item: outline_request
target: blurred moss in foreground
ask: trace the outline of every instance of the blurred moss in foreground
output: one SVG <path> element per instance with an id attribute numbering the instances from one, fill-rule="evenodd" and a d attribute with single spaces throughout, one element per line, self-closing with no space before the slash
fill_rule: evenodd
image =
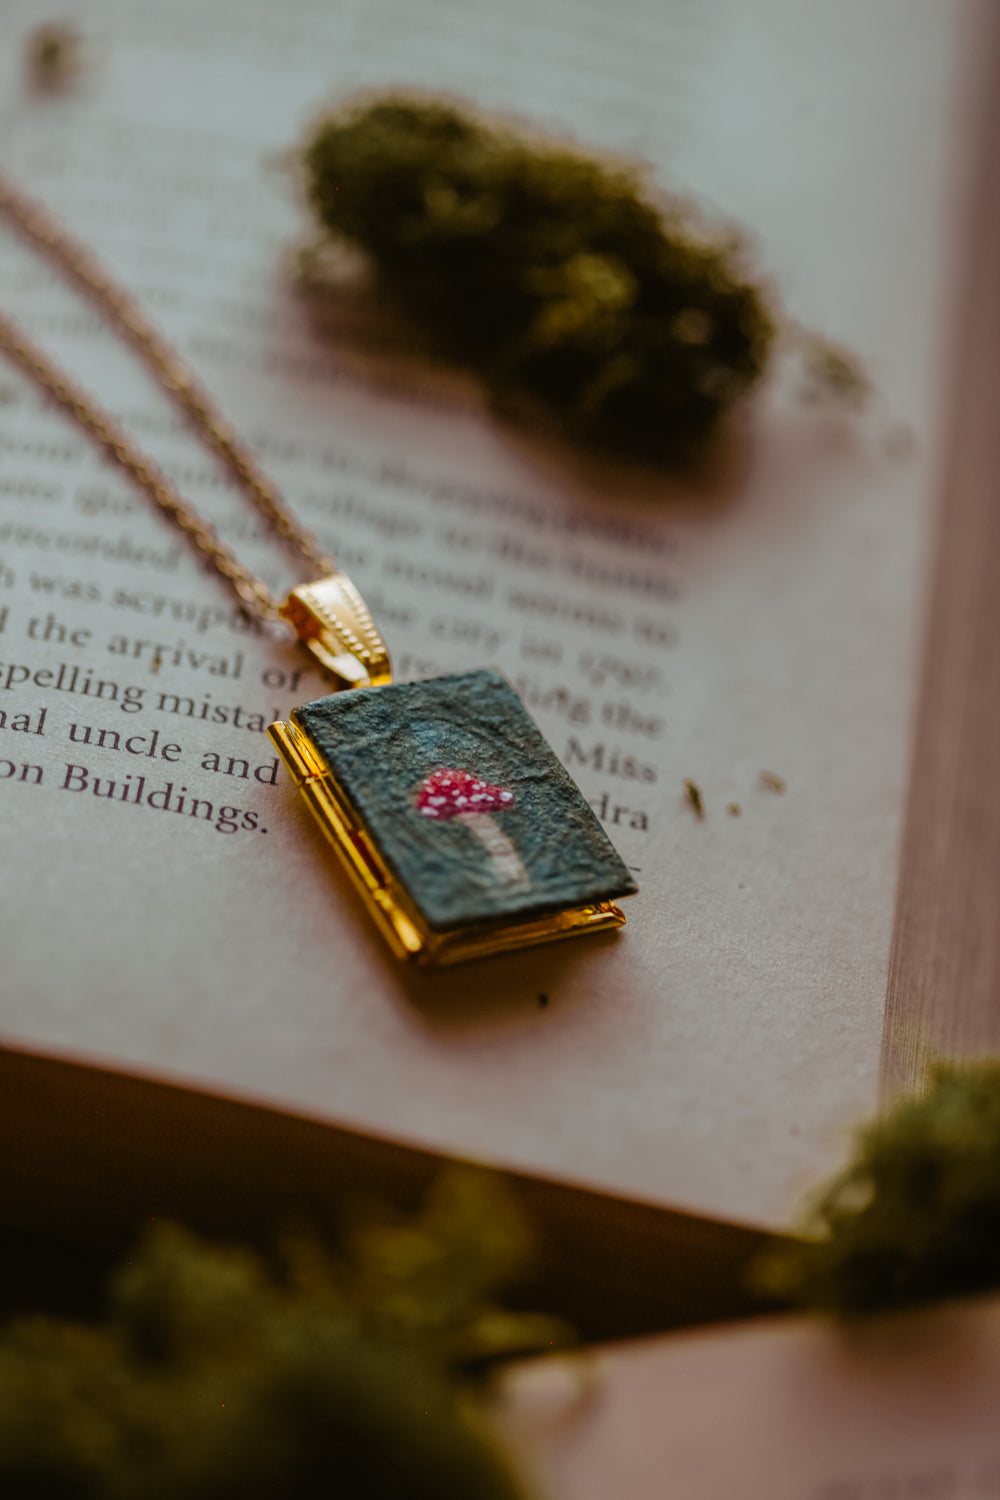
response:
<path id="1" fill-rule="evenodd" d="M 755 1278 L 760 1288 L 806 1306 L 848 1314 L 872 1312 L 1000 1287 L 1000 1059 L 959 1066 L 939 1064 L 933 1069 L 926 1094 L 904 1099 L 860 1133 L 855 1158 L 817 1200 L 807 1227 L 811 1240 L 776 1246 L 758 1263 Z"/>
<path id="2" fill-rule="evenodd" d="M 497 399 L 507 406 L 526 400 L 547 410 L 576 439 L 654 459 L 685 461 L 697 457 L 729 408 L 758 381 L 767 363 L 776 327 L 765 294 L 748 270 L 742 244 L 734 231 L 708 231 L 687 204 L 653 201 L 640 169 L 591 156 L 445 101 L 399 91 L 352 104 L 320 121 L 305 149 L 304 164 L 308 197 L 325 232 L 366 252 L 385 284 L 454 357 L 478 370 Z"/>
<path id="3" fill-rule="evenodd" d="M 517 1214 L 493 1180 L 462 1172 L 441 1179 L 417 1220 L 359 1224 L 349 1254 L 334 1260 L 311 1238 L 287 1241 L 280 1275 L 249 1249 L 209 1245 L 173 1225 L 156 1226 L 112 1279 L 109 1321 L 98 1327 L 34 1318 L 15 1322 L 0 1338 L 0 1496 L 15 1500 L 249 1500 L 280 1495 L 285 1500 L 403 1500 L 523 1500 L 523 1488 L 479 1416 L 469 1370 L 479 1361 L 549 1346 L 563 1331 L 548 1319 L 500 1312 L 491 1291 L 520 1267 L 528 1244 Z"/>

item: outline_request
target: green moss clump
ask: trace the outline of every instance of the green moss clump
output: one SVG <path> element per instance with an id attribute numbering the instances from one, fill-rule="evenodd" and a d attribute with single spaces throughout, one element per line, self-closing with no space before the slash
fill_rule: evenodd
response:
<path id="1" fill-rule="evenodd" d="M 462 1175 L 442 1181 L 417 1221 L 361 1225 L 350 1257 L 334 1260 L 309 1238 L 288 1243 L 282 1276 L 245 1248 L 209 1246 L 171 1225 L 158 1226 L 113 1279 L 109 1322 L 94 1328 L 38 1318 L 19 1321 L 0 1336 L 0 1492 L 6 1500 L 316 1500 L 519 1500 L 524 1490 L 479 1415 L 465 1370 L 468 1360 L 560 1337 L 554 1325 L 498 1311 L 491 1289 L 518 1265 L 526 1243 L 516 1215 L 491 1181 Z"/>
<path id="2" fill-rule="evenodd" d="M 497 400 L 508 406 L 522 399 L 544 409 L 576 439 L 652 459 L 687 462 L 698 455 L 732 405 L 760 379 L 776 330 L 764 293 L 746 273 L 742 245 L 733 233 L 711 236 L 682 205 L 652 203 L 637 168 L 605 162 L 501 124 L 488 123 L 456 105 L 396 92 L 346 108 L 321 121 L 303 153 L 307 193 L 320 223 L 329 234 L 364 251 L 375 263 L 385 285 L 456 358 L 478 370 Z"/>
<path id="3" fill-rule="evenodd" d="M 860 1134 L 855 1159 L 819 1197 L 806 1227 L 812 1239 L 771 1249 L 758 1265 L 755 1279 L 761 1288 L 803 1305 L 848 1314 L 873 1312 L 1000 1287 L 1000 1059 L 963 1066 L 938 1064 L 924 1096 L 904 1099 Z"/>

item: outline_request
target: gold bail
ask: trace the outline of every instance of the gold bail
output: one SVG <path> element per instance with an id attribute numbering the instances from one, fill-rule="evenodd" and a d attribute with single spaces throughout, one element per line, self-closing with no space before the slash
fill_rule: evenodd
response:
<path id="1" fill-rule="evenodd" d="M 387 649 L 361 596 L 346 574 L 338 573 L 292 589 L 279 611 L 294 627 L 300 640 L 335 682 L 334 690 L 384 685 L 391 681 L 391 665 Z"/>

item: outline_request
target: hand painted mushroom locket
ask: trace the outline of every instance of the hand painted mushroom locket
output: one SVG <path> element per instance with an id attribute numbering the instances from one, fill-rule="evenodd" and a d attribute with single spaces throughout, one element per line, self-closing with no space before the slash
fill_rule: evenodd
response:
<path id="1" fill-rule="evenodd" d="M 388 659 L 379 640 L 377 682 L 364 687 L 365 661 L 337 629 L 346 596 L 354 613 L 347 630 L 359 644 L 356 591 L 337 600 L 335 580 L 323 580 L 332 587 L 321 601 L 317 584 L 295 591 L 285 611 L 305 638 L 303 607 L 323 617 L 311 649 L 341 663 L 345 679 L 363 691 L 331 694 L 294 710 L 289 721 L 268 730 L 313 814 L 351 874 L 370 911 L 397 956 L 425 964 L 446 964 L 625 923 L 614 899 L 635 893 L 635 884 L 590 807 L 503 676 L 486 669 L 410 683 L 388 682 Z"/>

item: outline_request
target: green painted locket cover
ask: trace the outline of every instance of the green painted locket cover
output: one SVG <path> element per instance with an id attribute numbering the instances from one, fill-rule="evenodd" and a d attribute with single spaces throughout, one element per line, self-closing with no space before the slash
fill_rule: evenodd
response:
<path id="1" fill-rule="evenodd" d="M 480 670 L 426 680 L 337 693 L 294 709 L 292 721 L 308 737 L 353 806 L 377 850 L 432 931 L 443 932 L 501 921 L 524 922 L 556 912 L 631 895 L 638 889 L 591 808 L 505 679 L 493 671 Z"/>

